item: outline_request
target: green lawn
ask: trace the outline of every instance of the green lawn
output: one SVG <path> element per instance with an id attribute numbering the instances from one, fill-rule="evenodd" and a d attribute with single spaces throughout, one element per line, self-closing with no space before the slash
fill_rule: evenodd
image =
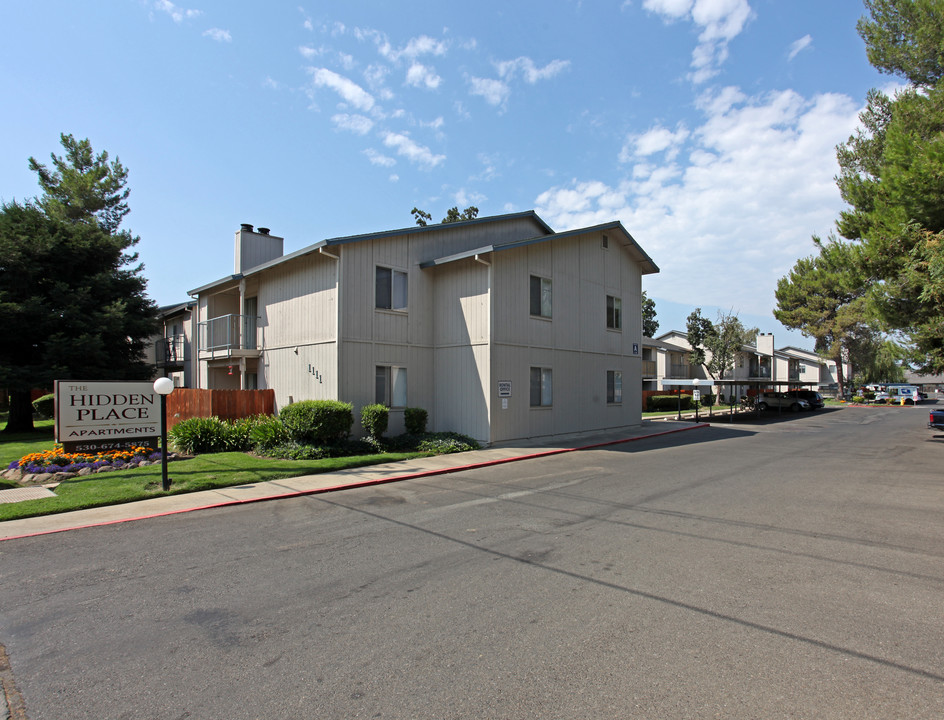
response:
<path id="1" fill-rule="evenodd" d="M 167 466 L 172 488 L 166 493 L 161 491 L 161 464 L 78 477 L 62 482 L 55 490 L 56 497 L 12 503 L 0 504 L 0 521 L 16 519 L 129 502 L 166 495 L 171 495 L 333 471 L 425 456 L 430 453 L 389 453 L 318 460 L 284 460 L 258 457 L 238 452 L 199 455 L 191 459 L 170 462 Z M 0 459 L 3 469 L 26 454 L 50 449 L 54 443 L 52 421 L 38 424 L 37 432 L 28 435 L 20 434 L 8 436 L 0 431 Z M 20 486 L 4 481 L 0 489 Z M 0 427 L 5 427 L 5 418 Z"/>
<path id="2" fill-rule="evenodd" d="M 25 455 L 34 452 L 40 452 L 52 448 L 54 441 L 54 420 L 44 420 L 42 421 L 34 421 L 35 431 L 31 433 L 22 433 L 10 435 L 0 432 L 0 469 L 6 469 L 11 462 L 19 459 Z M 5 414 L 0 416 L 0 428 L 6 428 L 6 419 Z"/>

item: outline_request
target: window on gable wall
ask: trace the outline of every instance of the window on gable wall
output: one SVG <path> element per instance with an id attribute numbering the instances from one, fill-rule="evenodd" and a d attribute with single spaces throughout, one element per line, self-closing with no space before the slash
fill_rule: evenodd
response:
<path id="1" fill-rule="evenodd" d="M 532 275 L 530 278 L 530 315 L 535 316 L 549 318 L 552 316 L 552 284 L 550 279 Z"/>
<path id="2" fill-rule="evenodd" d="M 385 267 L 377 266 L 375 278 L 375 307 L 379 309 L 406 310 L 408 298 L 408 274 L 404 272 Z"/>
<path id="3" fill-rule="evenodd" d="M 547 407 L 552 405 L 552 371 L 550 368 L 530 367 L 530 407 Z"/>
<path id="4" fill-rule="evenodd" d="M 607 404 L 618 404 L 622 402 L 622 375 L 621 371 L 607 371 L 606 377 L 607 385 Z"/>
<path id="5" fill-rule="evenodd" d="M 606 325 L 607 329 L 622 330 L 621 298 L 610 296 L 606 296 Z"/>
<path id="6" fill-rule="evenodd" d="M 377 366 L 375 377 L 375 402 L 393 408 L 405 407 L 407 403 L 407 372 L 406 368 L 391 366 Z"/>

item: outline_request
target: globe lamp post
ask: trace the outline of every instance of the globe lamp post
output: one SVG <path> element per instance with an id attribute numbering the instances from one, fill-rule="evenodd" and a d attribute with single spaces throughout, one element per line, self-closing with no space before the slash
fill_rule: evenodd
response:
<path id="1" fill-rule="evenodd" d="M 167 422 L 166 401 L 167 397 L 174 389 L 174 383 L 169 377 L 161 377 L 154 381 L 153 386 L 154 391 L 160 395 L 161 425 L 161 446 L 162 468 L 162 490 L 166 492 L 170 489 L 170 481 L 168 477 L 167 461 Z"/>
<path id="2" fill-rule="evenodd" d="M 695 377 L 692 381 L 693 387 L 693 399 L 695 403 L 695 422 L 697 423 L 699 420 L 699 414 L 698 416 L 700 401 L 700 396 L 699 387 L 700 379 Z"/>

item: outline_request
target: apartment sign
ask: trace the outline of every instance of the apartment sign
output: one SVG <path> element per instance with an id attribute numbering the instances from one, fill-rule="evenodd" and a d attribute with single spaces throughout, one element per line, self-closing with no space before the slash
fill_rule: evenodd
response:
<path id="1" fill-rule="evenodd" d="M 156 448 L 160 430 L 160 397 L 154 392 L 153 384 L 146 382 L 55 381 L 55 436 L 67 452 L 92 452 L 123 449 L 141 445 Z"/>

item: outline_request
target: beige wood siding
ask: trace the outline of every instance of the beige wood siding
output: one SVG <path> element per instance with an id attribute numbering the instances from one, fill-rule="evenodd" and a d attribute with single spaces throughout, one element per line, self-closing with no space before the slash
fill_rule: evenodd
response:
<path id="1" fill-rule="evenodd" d="M 538 244 L 494 254 L 493 276 L 496 302 L 490 384 L 492 442 L 496 441 L 635 426 L 641 424 L 641 273 L 638 263 L 611 237 L 608 249 L 603 249 L 601 233 Z M 528 297 L 529 278 L 532 274 L 552 279 L 552 319 L 530 317 Z M 550 368 L 553 375 L 553 403 L 551 407 L 530 407 L 530 367 Z M 606 295 L 618 296 L 622 302 L 622 330 L 616 331 L 606 329 Z M 622 372 L 622 403 L 606 404 L 606 371 Z M 512 381 L 512 395 L 505 410 L 496 393 L 499 381 Z"/>
<path id="2" fill-rule="evenodd" d="M 490 267 L 474 260 L 465 260 L 445 267 L 431 269 L 425 274 L 431 279 L 435 342 L 433 381 L 435 403 L 431 417 L 430 430 L 459 432 L 485 442 L 489 441 L 488 412 L 490 303 L 489 299 Z"/>

